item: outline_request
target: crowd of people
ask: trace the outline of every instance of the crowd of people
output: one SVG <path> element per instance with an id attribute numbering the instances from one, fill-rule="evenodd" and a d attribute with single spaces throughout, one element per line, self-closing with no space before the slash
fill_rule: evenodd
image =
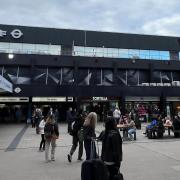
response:
<path id="1" fill-rule="evenodd" d="M 133 134 L 136 133 L 137 126 L 131 114 L 122 115 L 120 110 L 117 106 L 112 112 L 112 110 L 108 111 L 104 124 L 105 129 L 97 136 L 96 132 L 97 116 L 96 112 L 89 112 L 89 113 L 74 109 L 74 110 L 70 107 L 67 112 L 66 116 L 67 126 L 67 133 L 72 136 L 72 146 L 69 151 L 67 155 L 67 159 L 71 164 L 73 157 L 73 155 L 79 145 L 77 161 L 83 161 L 82 157 L 83 155 L 83 150 L 85 150 L 86 157 L 86 161 L 93 159 L 101 159 L 101 160 L 107 168 L 109 175 L 109 179 L 113 180 L 115 176 L 117 176 L 120 171 L 120 167 L 122 159 L 122 140 L 119 129 L 117 129 L 118 125 L 123 125 L 123 138 L 126 132 L 129 140 L 133 140 Z M 45 151 L 45 162 L 55 161 L 55 155 L 56 141 L 59 137 L 59 133 L 58 124 L 55 114 L 51 107 L 46 117 L 43 117 L 41 109 L 36 108 L 33 114 L 32 123 L 32 127 L 36 127 L 36 133 L 41 135 L 41 139 L 39 147 L 39 151 Z M 151 122 L 146 128 L 144 134 L 148 135 L 150 131 L 153 137 L 157 137 L 157 131 L 151 131 L 153 128 L 161 125 L 171 127 L 174 122 L 178 119 L 180 119 L 180 115 L 175 117 L 174 121 L 171 120 L 170 117 L 166 117 L 162 118 L 161 114 L 153 114 Z M 99 152 L 99 148 L 96 143 L 96 142 L 102 141 L 101 154 Z M 49 156 L 50 146 L 51 148 L 51 153 Z"/>
<path id="2" fill-rule="evenodd" d="M 67 131 L 72 137 L 72 147 L 67 155 L 67 159 L 71 164 L 72 160 L 72 157 L 79 144 L 78 155 L 78 160 L 82 162 L 83 148 L 85 151 L 87 161 L 93 159 L 100 159 L 106 166 L 109 173 L 109 179 L 113 179 L 119 172 L 120 166 L 122 159 L 122 141 L 120 133 L 117 127 L 117 116 L 116 118 L 112 116 L 107 116 L 105 123 L 105 129 L 99 137 L 96 134 L 97 114 L 94 112 L 85 113 L 80 110 L 78 111 L 72 111 L 71 106 L 67 112 L 67 122 L 68 124 Z M 41 134 L 41 139 L 39 149 L 39 151 L 45 151 L 45 162 L 55 161 L 55 153 L 56 141 L 59 137 L 59 132 L 58 125 L 53 112 L 51 108 L 47 116 L 43 118 L 41 109 L 35 109 L 33 116 L 33 120 L 32 127 L 36 126 L 36 133 Z M 97 146 L 96 141 L 102 141 L 102 150 L 101 154 L 97 152 Z M 51 146 L 51 151 L 49 150 Z"/>

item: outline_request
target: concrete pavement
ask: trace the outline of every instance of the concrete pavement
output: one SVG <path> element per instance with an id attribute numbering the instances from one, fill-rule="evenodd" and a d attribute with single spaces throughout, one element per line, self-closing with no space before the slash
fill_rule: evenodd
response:
<path id="1" fill-rule="evenodd" d="M 38 152 L 38 149 L 40 140 L 40 136 L 35 134 L 35 130 L 30 127 L 25 128 L 25 125 L 20 124 L 18 125 L 0 125 L 0 180 L 42 180 L 80 180 L 81 162 L 77 161 L 77 151 L 74 155 L 72 164 L 68 163 L 67 156 L 71 146 L 71 137 L 66 133 L 67 129 L 66 124 L 59 124 L 60 134 L 60 138 L 57 143 L 56 154 L 56 162 L 45 163 L 44 156 L 44 152 Z M 168 137 L 166 131 L 166 138 L 159 140 L 149 140 L 142 134 L 145 124 L 142 129 L 137 131 L 137 141 L 130 142 L 128 141 L 123 142 L 123 160 L 121 170 L 124 175 L 125 180 L 176 180 L 180 178 L 180 139 L 175 139 L 172 137 Z M 102 124 L 98 124 L 97 128 L 97 132 L 100 132 L 103 128 Z"/>

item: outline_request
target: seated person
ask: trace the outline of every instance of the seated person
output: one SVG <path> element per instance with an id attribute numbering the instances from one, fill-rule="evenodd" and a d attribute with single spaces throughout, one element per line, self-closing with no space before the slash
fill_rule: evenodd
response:
<path id="1" fill-rule="evenodd" d="M 164 126 L 168 125 L 166 126 L 172 126 L 172 122 L 170 118 L 171 117 L 165 117 Z"/>
<path id="2" fill-rule="evenodd" d="M 147 135 L 149 130 L 151 130 L 156 126 L 158 125 L 158 122 L 156 118 L 153 118 L 151 123 L 148 125 L 147 124 L 146 130 L 144 134 L 146 134 Z M 154 133 L 154 135 L 155 135 L 155 134 Z"/>
<path id="3" fill-rule="evenodd" d="M 133 119 L 130 119 L 128 125 L 128 135 L 130 136 L 130 140 L 134 139 L 133 138 L 132 134 L 136 132 L 136 128 L 135 123 Z"/>

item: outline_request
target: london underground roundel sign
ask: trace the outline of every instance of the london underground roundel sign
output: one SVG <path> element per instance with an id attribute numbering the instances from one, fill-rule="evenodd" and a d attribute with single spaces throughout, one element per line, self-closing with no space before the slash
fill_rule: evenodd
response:
<path id="1" fill-rule="evenodd" d="M 23 34 L 21 31 L 22 30 L 16 29 L 14 29 L 11 33 L 12 37 L 16 39 L 20 38 Z"/>

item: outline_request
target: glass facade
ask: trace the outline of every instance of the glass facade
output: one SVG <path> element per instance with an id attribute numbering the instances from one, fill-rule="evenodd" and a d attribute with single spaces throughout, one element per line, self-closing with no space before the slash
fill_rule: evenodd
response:
<path id="1" fill-rule="evenodd" d="M 61 55 L 61 46 L 59 45 L 54 45 L 48 44 L 50 45 L 38 44 L 34 44 L 18 43 L 10 43 L 0 42 L 0 53 L 7 53 L 24 54 L 37 54 L 54 55 Z"/>
<path id="2" fill-rule="evenodd" d="M 160 60 L 170 60 L 170 58 L 169 51 L 165 51 L 147 50 L 129 49 L 108 48 L 102 47 L 90 47 L 74 46 L 74 56 L 82 56 L 97 57 L 101 57 L 118 58 L 128 58 L 143 59 Z"/>
<path id="3" fill-rule="evenodd" d="M 152 86 L 180 86 L 180 71 L 160 71 L 156 70 L 152 72 L 151 85 L 150 82 L 150 75 L 149 71 L 145 70 L 131 69 L 118 69 L 115 75 L 113 69 L 107 68 L 79 68 L 75 78 L 74 68 L 63 67 L 57 68 L 46 67 L 42 68 L 36 67 L 31 68 L 18 66 L 14 67 L 0 66 L 0 75 L 1 75 L 14 84 L 31 84 L 31 83 L 35 84 L 58 85 L 68 85 L 75 84 L 82 86 L 111 86 L 115 85 L 132 86 L 141 86 L 145 84 Z M 76 83 L 75 81 L 76 78 Z"/>

